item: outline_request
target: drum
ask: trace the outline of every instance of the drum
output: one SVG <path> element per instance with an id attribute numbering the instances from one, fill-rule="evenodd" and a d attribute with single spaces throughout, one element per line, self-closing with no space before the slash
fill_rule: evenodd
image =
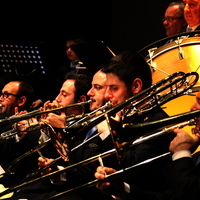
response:
<path id="1" fill-rule="evenodd" d="M 155 83 L 175 72 L 182 71 L 186 73 L 193 71 L 195 71 L 200 72 L 199 65 L 200 67 L 200 37 L 191 37 L 189 38 L 185 38 L 181 39 L 181 38 L 157 48 L 156 47 L 149 50 L 149 55 L 145 58 L 148 63 L 151 67 L 152 71 L 153 83 Z M 199 85 L 199 83 L 196 84 Z"/>
<path id="2" fill-rule="evenodd" d="M 149 55 L 145 57 L 146 60 L 150 66 L 152 70 L 152 74 L 153 84 L 172 74 L 176 72 L 181 71 L 186 73 L 194 71 L 200 73 L 200 37 L 190 37 L 188 38 L 180 38 L 172 42 L 166 44 L 158 48 L 153 48 L 148 50 Z M 193 88 L 193 92 L 189 95 L 184 95 L 173 100 L 163 105 L 163 109 L 167 112 L 169 116 L 179 114 L 190 111 L 190 108 L 196 100 L 195 96 L 199 89 L 200 82 L 198 81 Z M 184 129 L 189 132 L 191 132 L 191 127 L 185 127 Z"/>

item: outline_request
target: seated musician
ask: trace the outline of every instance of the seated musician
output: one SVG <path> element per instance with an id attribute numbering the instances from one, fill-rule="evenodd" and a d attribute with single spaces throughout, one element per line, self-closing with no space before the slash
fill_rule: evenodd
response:
<path id="1" fill-rule="evenodd" d="M 173 162 L 169 166 L 166 171 L 166 177 L 171 187 L 167 190 L 162 192 L 160 191 L 152 191 L 144 190 L 138 187 L 137 184 L 138 183 L 130 185 L 124 182 L 119 174 L 103 182 L 97 184 L 97 188 L 103 192 L 112 195 L 115 199 L 122 200 L 142 199 L 145 200 L 153 199 L 162 200 L 191 200 L 195 199 L 198 195 L 199 191 L 199 155 L 200 151 L 193 153 L 200 144 L 199 123 L 199 119 L 197 116 L 196 121 L 196 126 L 193 130 L 194 135 L 192 136 L 186 132 L 178 128 L 174 130 L 176 137 L 172 140 L 170 144 L 169 149 L 172 154 L 172 158 Z M 116 172 L 116 170 L 112 168 L 106 167 L 98 167 L 95 173 L 95 177 L 100 180 L 103 180 L 107 177 L 105 176 Z M 200 109 L 200 100 L 199 102 L 200 95 L 199 91 L 196 96 L 196 100 L 195 104 L 191 107 L 191 111 L 198 110 Z"/>
<path id="2" fill-rule="evenodd" d="M 5 187 L 9 187 L 14 184 L 21 180 L 29 173 L 37 169 L 37 157 L 33 156 L 30 156 L 30 160 L 25 160 L 27 161 L 22 160 L 17 163 L 13 166 L 10 166 L 11 163 L 20 156 L 30 150 L 34 147 L 38 145 L 38 140 L 40 136 L 40 132 L 33 132 L 25 137 L 19 134 L 19 136 L 15 130 L 15 134 L 11 138 L 7 138 L 1 137 L 0 142 L 0 164 L 7 173 L 9 169 L 10 174 L 5 174 L 4 170 L 2 172 L 4 175 L 0 181 Z M 10 81 L 3 87 L 1 92 L 0 99 L 0 113 L 2 117 L 2 120 L 10 118 L 17 113 L 26 110 L 26 111 L 31 111 L 30 108 L 31 105 L 34 100 L 34 91 L 31 85 L 26 82 L 22 81 Z M 9 131 L 14 130 L 11 123 L 6 123 L 5 125 L 2 121 L 0 130 L 1 134 Z M 24 170 L 21 170 L 21 166 L 24 166 Z"/>
<path id="3" fill-rule="evenodd" d="M 143 58 L 137 55 L 132 54 L 132 52 L 123 52 L 123 53 L 113 58 L 109 64 L 102 70 L 106 75 L 106 82 L 107 90 L 106 88 L 105 98 L 113 102 L 113 106 L 120 104 L 134 95 L 138 94 L 145 89 L 151 86 L 152 81 L 150 68 Z M 118 165 L 115 167 L 120 168 L 122 163 L 124 167 L 129 166 L 133 163 L 136 164 L 147 159 L 168 151 L 168 147 L 170 142 L 174 136 L 173 132 L 169 134 L 145 143 L 143 144 L 139 144 L 135 147 L 127 149 L 120 157 L 116 157 L 116 160 L 113 157 L 109 158 L 103 159 L 103 163 L 107 166 Z M 164 190 L 166 186 L 164 179 L 162 176 L 162 170 L 170 161 L 167 159 L 163 159 L 162 162 L 155 163 L 144 167 L 132 170 L 131 173 L 127 173 L 124 178 L 128 181 L 138 182 L 139 186 L 152 190 L 155 188 Z M 111 135 L 109 135 L 102 143 L 92 142 L 92 140 L 79 148 L 70 152 L 69 155 L 69 161 L 73 164 L 81 160 L 81 161 L 87 158 L 114 147 Z M 96 162 L 91 164 L 90 167 L 83 166 L 70 170 L 70 172 L 66 172 L 67 176 L 68 187 L 65 186 L 64 190 L 80 184 L 93 178 L 94 172 L 94 167 L 100 163 Z M 140 116 L 129 118 L 127 120 L 139 122 L 161 119 L 168 116 L 162 109 L 158 107 L 153 112 Z M 96 199 L 102 199 L 102 195 L 101 195 L 95 191 L 94 187 L 88 187 L 73 193 L 79 196 L 74 199 L 94 199 L 94 194 Z M 44 159 L 40 158 L 40 167 L 45 166 L 49 163 Z M 94 87 L 97 91 L 101 89 L 100 84 L 93 83 Z M 118 112 L 119 117 L 118 120 L 121 118 L 126 118 L 126 116 L 120 116 L 120 114 L 124 112 Z M 53 124 L 51 120 L 51 114 L 47 118 L 48 122 Z M 111 198 L 110 194 L 103 197 L 107 199 Z M 118 161 L 119 158 L 121 163 L 114 163 L 113 160 Z M 84 137 L 82 134 L 79 139 L 83 141 Z M 95 97 L 90 96 L 91 100 L 95 100 Z M 105 143 L 109 141 L 109 148 Z M 98 93 L 96 93 L 96 97 L 98 97 Z M 50 168 L 48 172 L 52 170 Z M 92 178 L 90 177 L 92 172 Z M 66 196 L 62 197 L 66 199 Z M 79 140 L 78 144 L 80 144 Z"/>
<path id="4" fill-rule="evenodd" d="M 59 94 L 56 99 L 57 103 L 61 101 L 60 99 L 64 99 L 62 104 L 59 106 L 66 106 L 75 103 L 79 101 L 86 101 L 87 99 L 86 94 L 91 85 L 91 78 L 86 75 L 77 75 L 72 73 L 68 73 L 67 79 L 64 83 L 62 88 Z M 19 184 L 19 182 L 24 180 L 26 176 L 28 176 L 32 173 L 38 170 L 38 157 L 39 157 L 38 153 L 35 153 L 24 157 L 21 162 L 17 163 L 17 166 L 19 166 L 18 170 L 16 174 L 24 172 L 24 176 L 20 176 L 20 177 L 17 181 L 13 182 L 13 175 L 9 175 L 9 180 L 6 175 L 5 179 L 8 183 L 10 187 L 14 184 Z M 12 156 L 18 153 L 16 159 L 23 154 L 35 148 L 41 144 L 41 142 L 45 142 L 50 137 L 48 136 L 44 137 L 44 134 L 39 130 L 33 131 L 26 133 L 26 135 L 22 140 L 21 138 L 18 147 L 23 142 L 28 141 L 23 145 L 24 149 L 28 144 L 28 149 L 27 147 L 25 152 L 14 150 L 10 152 Z M 13 108 L 13 115 L 14 113 L 14 106 L 7 106 L 6 102 L 12 102 L 16 101 L 14 105 L 17 106 L 17 103 L 22 106 L 25 101 L 21 101 L 21 93 L 17 93 L 18 90 L 14 91 L 18 84 L 13 83 L 9 83 L 7 87 L 4 88 L 2 93 L 8 92 L 8 98 L 2 95 L 0 100 L 3 106 L 2 112 L 7 109 L 11 111 L 11 108 Z M 51 155 L 51 158 L 57 158 L 59 155 L 55 148 L 52 145 L 52 143 L 48 143 L 48 145 L 39 150 L 47 157 Z M 8 151 L 0 155 L 5 157 L 12 162 L 14 158 L 9 157 Z M 17 110 L 21 113 L 25 113 L 29 110 L 24 111 L 24 107 Z M 33 91 L 27 86 L 28 94 Z M 16 123 L 20 124 L 28 121 L 25 120 Z M 35 143 L 31 143 L 30 137 L 32 137 Z M 2 152 L 6 151 L 1 144 Z M 7 145 L 8 140 L 0 140 L 5 142 Z M 27 91 L 24 88 L 25 86 L 23 85 L 23 91 Z M 49 104 L 51 103 L 47 101 L 45 105 Z M 30 166 L 26 165 L 31 162 Z M 25 99 L 24 94 L 22 99 Z M 9 140 L 12 144 L 15 143 Z M 15 193 L 12 198 L 15 198 Z M 31 103 L 26 106 L 30 106 L 32 102 Z M 15 94 L 20 96 L 14 96 Z M 12 141 L 16 139 L 12 138 Z M 1 159 L 4 161 L 5 163 L 5 159 Z M 21 128 L 23 126 L 20 126 L 20 130 Z M 5 164 L 9 164 L 8 162 Z"/>

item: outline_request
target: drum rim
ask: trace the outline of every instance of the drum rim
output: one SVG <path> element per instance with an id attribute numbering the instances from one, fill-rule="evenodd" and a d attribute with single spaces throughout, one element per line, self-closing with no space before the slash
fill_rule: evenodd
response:
<path id="1" fill-rule="evenodd" d="M 195 37 L 183 38 L 179 38 L 182 40 L 180 44 L 178 44 L 174 41 L 171 42 L 161 46 L 162 47 L 156 48 L 158 47 L 153 48 L 156 50 L 153 53 L 153 54 L 150 58 L 148 54 L 145 58 L 145 60 L 148 62 L 158 56 L 168 51 L 176 48 L 179 47 L 187 46 L 193 44 L 200 44 L 200 37 L 193 36 Z"/>

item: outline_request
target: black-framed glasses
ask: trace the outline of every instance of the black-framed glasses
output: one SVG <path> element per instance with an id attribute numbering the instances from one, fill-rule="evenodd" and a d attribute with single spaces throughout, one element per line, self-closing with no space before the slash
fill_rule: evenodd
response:
<path id="1" fill-rule="evenodd" d="M 165 17 L 163 18 L 163 22 L 166 21 L 171 22 L 176 19 L 183 19 L 183 17 L 176 17 L 178 18 L 170 17 Z"/>
<path id="2" fill-rule="evenodd" d="M 2 98 L 6 99 L 10 96 L 20 97 L 19 96 L 19 95 L 6 92 L 0 94 L 0 98 Z"/>

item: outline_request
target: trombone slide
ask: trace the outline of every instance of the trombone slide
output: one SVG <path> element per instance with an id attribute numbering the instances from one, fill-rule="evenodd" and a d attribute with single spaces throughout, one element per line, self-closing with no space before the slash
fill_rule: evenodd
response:
<path id="1" fill-rule="evenodd" d="M 160 131 L 154 133 L 146 136 L 143 136 L 139 138 L 132 142 L 132 145 L 135 145 L 150 139 L 160 136 L 166 133 L 172 132 L 173 130 L 178 128 L 182 128 L 188 125 L 194 125 L 195 121 L 196 120 L 192 119 L 191 120 L 184 122 L 174 125 L 164 128 Z"/>

